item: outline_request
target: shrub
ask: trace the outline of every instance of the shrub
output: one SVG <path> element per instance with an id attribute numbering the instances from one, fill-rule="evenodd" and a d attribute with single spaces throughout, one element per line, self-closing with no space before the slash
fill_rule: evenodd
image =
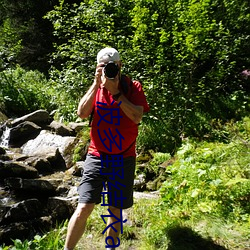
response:
<path id="1" fill-rule="evenodd" d="M 0 72 L 0 82 L 1 86 L 0 91 L 0 99 L 3 103 L 6 114 L 13 115 L 22 115 L 35 110 L 40 109 L 45 109 L 49 111 L 53 110 L 56 106 L 52 104 L 53 94 L 48 84 L 47 80 L 43 74 L 37 71 L 27 71 L 20 67 L 15 68 L 17 69 L 10 69 Z"/>

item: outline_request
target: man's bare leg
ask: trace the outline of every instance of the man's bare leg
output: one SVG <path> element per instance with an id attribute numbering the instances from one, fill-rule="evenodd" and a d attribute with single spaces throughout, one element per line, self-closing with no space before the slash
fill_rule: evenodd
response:
<path id="1" fill-rule="evenodd" d="M 88 204 L 83 203 L 79 203 L 76 209 L 69 222 L 68 227 L 65 245 L 65 249 L 69 250 L 73 250 L 79 240 L 84 232 L 87 220 L 89 216 L 93 210 L 95 205 L 94 203 L 86 203 Z"/>
<path id="2" fill-rule="evenodd" d="M 113 240 L 108 240 L 108 244 L 113 245 L 113 243 L 118 244 L 118 242 L 117 238 L 119 237 L 121 229 L 121 223 L 119 222 L 120 223 L 116 223 L 112 226 L 118 231 L 116 233 L 110 226 L 107 230 L 107 237 L 110 236 L 114 239 L 114 242 L 111 241 Z M 114 215 L 118 218 L 120 219 L 120 208 L 116 208 L 111 206 L 109 208 Z M 112 217 L 109 217 L 108 219 L 107 226 L 117 221 L 116 218 Z M 106 248 L 109 249 L 114 249 L 112 248 Z"/>

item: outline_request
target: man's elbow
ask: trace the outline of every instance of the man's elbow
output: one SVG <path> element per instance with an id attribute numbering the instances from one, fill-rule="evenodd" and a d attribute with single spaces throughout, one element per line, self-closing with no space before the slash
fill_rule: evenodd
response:
<path id="1" fill-rule="evenodd" d="M 82 119 L 84 119 L 88 117 L 90 115 L 88 114 L 82 110 L 77 110 L 77 115 Z"/>
<path id="2" fill-rule="evenodd" d="M 134 115 L 132 120 L 134 120 L 132 121 L 136 124 L 139 124 L 141 122 L 142 118 L 142 114 L 136 114 L 138 115 Z"/>

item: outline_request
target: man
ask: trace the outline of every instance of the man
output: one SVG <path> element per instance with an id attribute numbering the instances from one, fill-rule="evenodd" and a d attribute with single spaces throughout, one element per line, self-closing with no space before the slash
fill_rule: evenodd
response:
<path id="1" fill-rule="evenodd" d="M 101 192 L 107 187 L 109 213 L 115 216 L 108 217 L 107 224 L 107 231 L 106 249 L 115 249 L 119 242 L 119 234 L 122 228 L 122 222 L 117 223 L 117 218 L 122 220 L 122 209 L 130 208 L 133 204 L 133 187 L 135 167 L 135 156 L 136 158 L 135 146 L 136 138 L 138 134 L 138 125 L 142 119 L 143 113 L 149 111 L 149 107 L 142 89 L 141 84 L 137 81 L 132 81 L 127 77 L 121 75 L 121 67 L 122 65 L 118 51 L 113 48 L 104 48 L 97 54 L 97 64 L 94 81 L 90 88 L 80 101 L 78 108 L 78 114 L 82 119 L 87 118 L 90 114 L 94 115 L 91 127 L 91 140 L 86 160 L 84 166 L 84 171 L 81 183 L 78 188 L 79 198 L 79 202 L 75 212 L 72 216 L 69 222 L 67 235 L 65 245 L 65 250 L 72 250 L 78 242 L 84 231 L 87 219 L 93 210 L 95 205 L 101 202 L 101 196 L 106 192 Z M 114 175 L 115 171 L 111 172 L 111 165 L 119 158 L 123 159 L 122 177 Z M 124 198 L 118 198 L 117 193 L 118 189 Z M 113 178 L 109 177 L 113 172 Z"/>

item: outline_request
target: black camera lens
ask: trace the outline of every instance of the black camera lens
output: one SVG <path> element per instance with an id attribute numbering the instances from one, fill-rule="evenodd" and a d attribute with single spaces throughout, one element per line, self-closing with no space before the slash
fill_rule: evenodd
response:
<path id="1" fill-rule="evenodd" d="M 117 64 L 111 61 L 112 62 L 109 62 L 105 65 L 104 70 L 105 76 L 110 79 L 114 79 L 118 73 L 119 72 L 119 68 Z"/>

